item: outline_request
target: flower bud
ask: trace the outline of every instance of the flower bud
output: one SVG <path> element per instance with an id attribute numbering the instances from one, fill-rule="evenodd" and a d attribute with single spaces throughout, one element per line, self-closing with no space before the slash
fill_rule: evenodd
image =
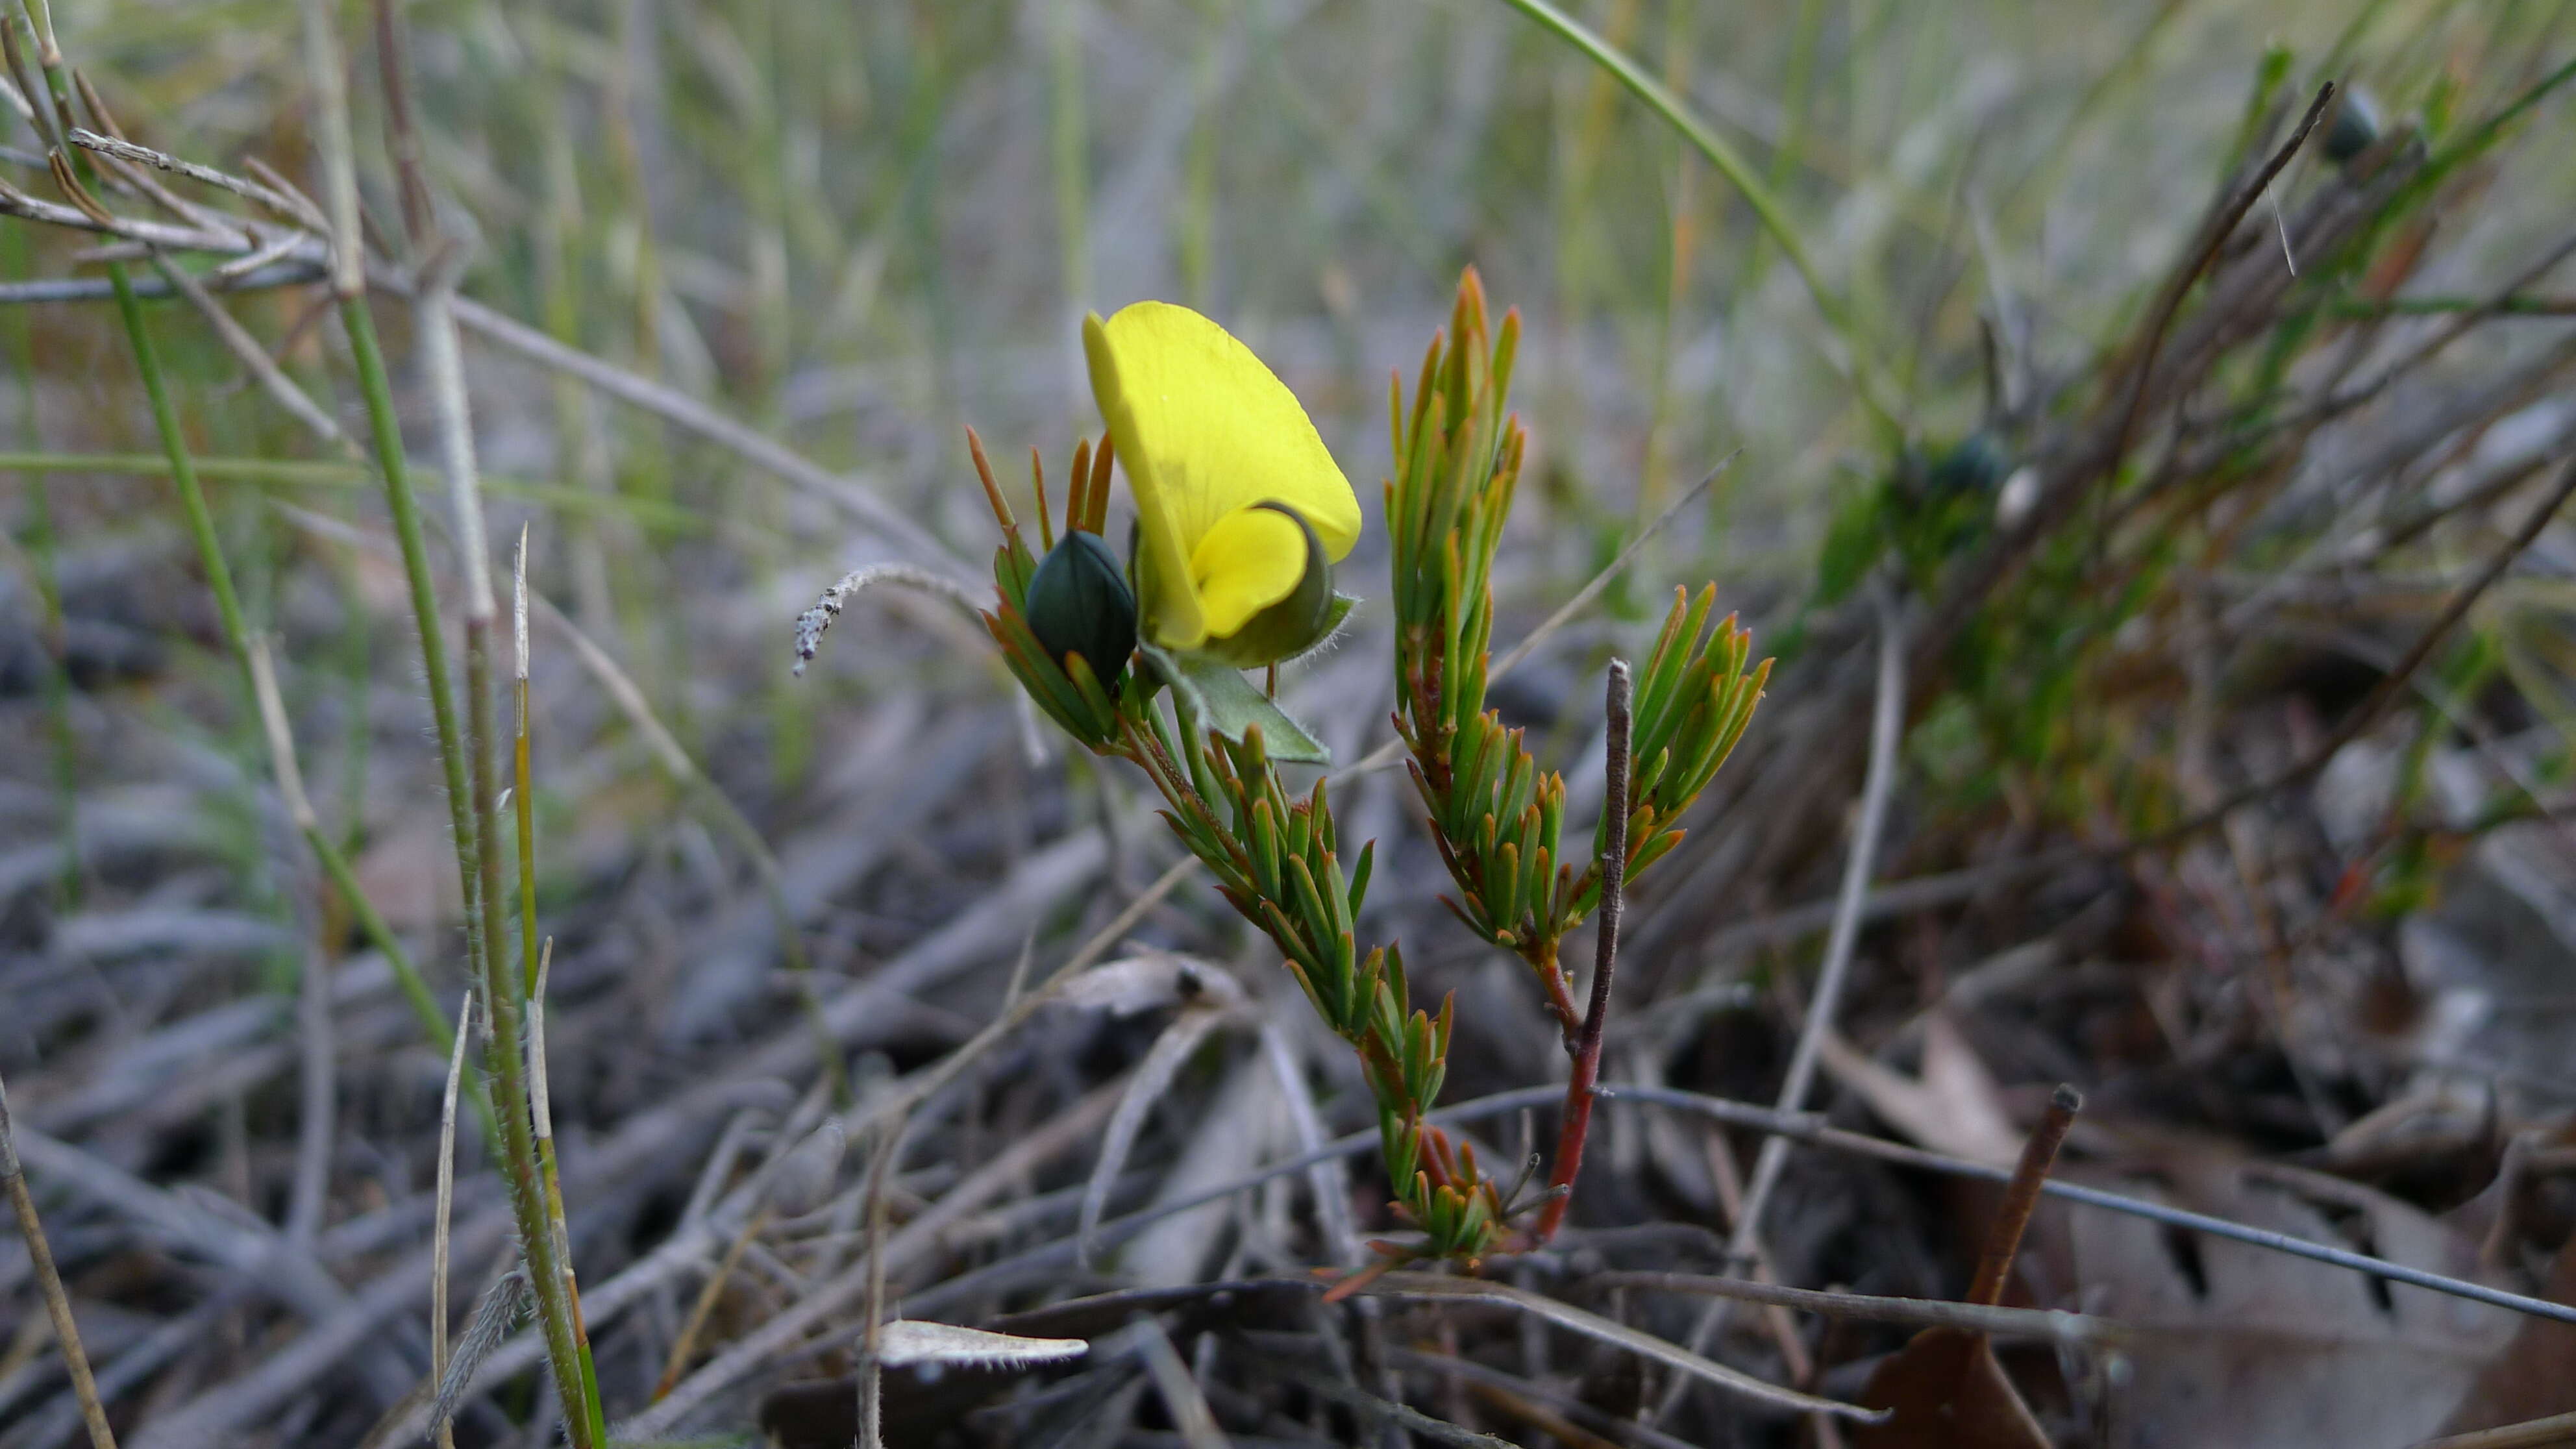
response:
<path id="1" fill-rule="evenodd" d="M 1136 644 L 1136 600 L 1117 559 L 1095 533 L 1075 531 L 1067 533 L 1040 561 L 1026 590 L 1025 613 L 1030 629 L 1051 659 L 1060 665 L 1068 655 L 1081 655 L 1104 688 L 1119 678 Z"/>
<path id="2" fill-rule="evenodd" d="M 2011 472 L 2012 460 L 1992 433 L 1982 429 L 1969 433 L 1931 465 L 1927 480 L 1929 491 L 1936 496 L 1964 493 L 1988 494 Z"/>
<path id="3" fill-rule="evenodd" d="M 2356 85 L 2345 89 L 2329 127 L 2324 146 L 2326 157 L 2339 164 L 2348 163 L 2375 144 L 2381 134 L 2382 124 L 2377 106 L 2367 91 Z"/>
<path id="4" fill-rule="evenodd" d="M 1295 509 L 1276 501 L 1254 505 L 1283 515 L 1296 523 L 1305 545 L 1305 569 L 1297 585 L 1284 599 L 1261 610 L 1230 636 L 1208 638 L 1201 650 L 1243 670 L 1263 666 L 1297 655 L 1321 642 L 1334 624 L 1331 566 L 1328 554 L 1308 520 Z"/>

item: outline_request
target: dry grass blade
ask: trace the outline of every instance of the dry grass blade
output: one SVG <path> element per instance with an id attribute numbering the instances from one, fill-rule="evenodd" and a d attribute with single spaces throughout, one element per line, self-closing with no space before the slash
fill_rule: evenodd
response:
<path id="1" fill-rule="evenodd" d="M 2576 1413 L 2565 1413 L 2527 1422 L 2422 1441 L 2413 1449 L 2538 1449 L 2542 1446 L 2576 1443 Z"/>
<path id="2" fill-rule="evenodd" d="M 1164 1028 L 1139 1064 L 1111 1122 L 1094 1169 L 1085 1188 L 1079 1218 L 1080 1265 L 1089 1269 L 1097 1246 L 1094 1239 L 1109 1198 L 1150 1110 L 1170 1089 L 1176 1077 L 1210 1033 L 1237 1020 L 1232 979 L 1210 966 L 1194 973 L 1199 982 L 1223 982 L 1228 992 L 1215 1001 L 1187 1006 Z"/>
<path id="3" fill-rule="evenodd" d="M 1158 1320 L 1150 1316 L 1141 1316 L 1136 1325 L 1143 1359 L 1165 1408 L 1189 1449 L 1230 1449 L 1230 1441 L 1220 1429 L 1208 1402 Z"/>
<path id="4" fill-rule="evenodd" d="M 57 1348 L 64 1361 L 80 1405 L 82 1421 L 94 1449 L 115 1449 L 116 1441 L 99 1400 L 98 1392 L 59 1273 L 25 1178 L 7 1098 L 6 1083 L 0 1081 L 0 1182 L 4 1182 L 49 1318 Z"/>
<path id="5" fill-rule="evenodd" d="M 1823 959 L 1777 1100 L 1780 1111 L 1793 1112 L 1803 1105 L 1841 997 L 1868 902 L 1880 836 L 1893 795 L 1906 706 L 1905 663 L 1906 634 L 1899 606 L 1884 581 L 1874 590 L 1878 629 L 1878 660 L 1868 762 L 1857 822 L 1845 864 Z M 1760 1224 L 1786 1165 L 1792 1139 L 1775 1134 L 1763 1141 L 1728 1239 L 1732 1265 L 1739 1269 L 1762 1260 Z M 1705 1347 L 1724 1326 L 1730 1304 L 1723 1299 L 1710 1304 L 1690 1335 L 1693 1348 Z M 1664 1394 L 1662 1412 L 1670 1415 L 1688 1389 L 1688 1381 L 1677 1377 Z"/>
<path id="6" fill-rule="evenodd" d="M 1884 1416 L 1869 1409 L 1788 1390 L 1704 1357 L 1680 1346 L 1534 1292 L 1498 1282 L 1391 1271 L 1362 1291 L 1373 1295 L 1428 1300 L 1489 1302 L 1507 1306 L 1557 1326 L 1655 1360 L 1694 1379 L 1743 1398 L 1775 1408 L 1828 1415 L 1863 1423 L 1876 1423 Z"/>
<path id="7" fill-rule="evenodd" d="M 171 290 L 184 297 L 274 401 L 314 434 L 353 458 L 358 451 L 354 441 L 276 362 L 270 354 L 210 293 L 189 270 L 156 254 L 153 258 L 157 271 Z M 258 264 L 261 254 L 256 253 L 243 259 L 245 263 Z"/>
<path id="8" fill-rule="evenodd" d="M 1741 454 L 1730 452 L 1643 528 L 1637 531 L 1610 561 L 1516 645 L 1493 662 L 1488 678 L 1501 679 L 1592 603 L 1624 572 L 1644 548 L 1721 479 Z"/>
<path id="9" fill-rule="evenodd" d="M 1464 1382 L 1471 1387 L 1503 1391 L 1523 1403 L 1545 1403 L 1577 1425 L 1605 1435 L 1616 1435 L 1641 1449 L 1698 1449 L 1689 1443 L 1639 1420 L 1606 1413 L 1557 1386 L 1538 1383 L 1471 1360 L 1395 1347 L 1388 1353 L 1393 1366 Z M 1504 1442 L 1485 1435 L 1470 1435 L 1463 1440 L 1443 1437 L 1442 1441 L 1471 1444 L 1483 1449 Z M 1453 1434 L 1468 1434 L 1452 1425 L 1446 1426 Z"/>
<path id="10" fill-rule="evenodd" d="M 2184 301 L 2245 217 L 2307 140 L 2338 91 L 2332 81 L 2321 85 L 2305 114 L 2289 136 L 2208 228 L 2189 265 L 2182 269 L 2157 302 L 2154 317 L 2133 369 L 2134 382 L 2107 460 L 2106 471 L 2118 468 L 2128 452 L 2168 332 Z"/>
<path id="11" fill-rule="evenodd" d="M 1286 1377 L 1308 1391 L 1345 1408 L 1390 1434 L 1412 1436 L 1458 1449 L 1514 1449 L 1510 1441 L 1475 1431 L 1424 1413 L 1405 1404 L 1369 1393 L 1336 1376 L 1291 1363 L 1279 1366 Z"/>
<path id="12" fill-rule="evenodd" d="M 431 1381 L 443 1388 L 447 1381 L 451 1234 L 455 1172 L 455 1131 L 457 1103 L 473 1021 L 473 994 L 469 987 L 460 1006 L 442 1099 L 438 1158 L 436 1168 L 431 1281 Z M 434 1434 L 441 1449 L 453 1449 L 453 1425 L 446 1414 L 436 1420 Z"/>
<path id="13" fill-rule="evenodd" d="M 963 571 L 951 552 L 911 519 L 861 486 L 825 470 L 768 437 L 725 416 L 688 395 L 567 346 L 492 309 L 460 297 L 452 304 L 456 321 L 488 341 L 546 367 L 561 370 L 608 395 L 675 424 L 796 485 L 837 504 L 919 562 L 938 568 Z"/>
<path id="14" fill-rule="evenodd" d="M 1311 1154 L 1324 1145 L 1328 1137 L 1288 1029 L 1276 1019 L 1263 1024 L 1260 1034 L 1262 1048 L 1288 1109 L 1301 1151 Z M 1307 1171 L 1324 1240 L 1339 1263 L 1359 1262 L 1361 1245 L 1352 1222 L 1348 1177 L 1336 1157 L 1314 1163 Z"/>

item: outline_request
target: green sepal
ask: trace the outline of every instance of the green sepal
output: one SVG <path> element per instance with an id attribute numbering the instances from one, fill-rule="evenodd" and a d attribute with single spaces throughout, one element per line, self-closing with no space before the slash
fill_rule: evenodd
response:
<path id="1" fill-rule="evenodd" d="M 1180 699 L 1199 725 L 1232 742 L 1243 743 L 1247 730 L 1257 727 L 1268 756 L 1275 761 L 1330 766 L 1331 752 L 1242 675 L 1239 669 L 1218 659 L 1194 653 L 1175 654 L 1150 643 L 1140 642 L 1139 653 Z"/>

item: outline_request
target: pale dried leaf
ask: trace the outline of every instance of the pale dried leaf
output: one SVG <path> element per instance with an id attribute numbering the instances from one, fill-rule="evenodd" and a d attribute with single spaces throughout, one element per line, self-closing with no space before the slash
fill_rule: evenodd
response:
<path id="1" fill-rule="evenodd" d="M 928 1365 L 1007 1368 L 1062 1361 L 1080 1357 L 1089 1350 L 1088 1340 L 1077 1338 L 1032 1338 L 936 1322 L 895 1320 L 882 1325 L 879 1354 L 882 1363 L 890 1367 L 917 1367 Z"/>
<path id="2" fill-rule="evenodd" d="M 1823 1038 L 1821 1062 L 1840 1084 L 1862 1097 L 1883 1121 L 1923 1147 L 2007 1169 L 2019 1160 L 2024 1134 L 2015 1127 L 2004 1108 L 1999 1086 L 1949 1016 L 1936 1012 L 1925 1019 L 1921 1077 L 1912 1079 L 1867 1057 L 1838 1035 L 1829 1031 Z"/>
<path id="3" fill-rule="evenodd" d="M 1181 1011 L 1158 1037 L 1133 1076 L 1114 1113 L 1081 1204 L 1078 1235 L 1079 1260 L 1087 1267 L 1093 1252 L 1093 1241 L 1112 1187 L 1124 1169 L 1127 1159 L 1153 1105 L 1165 1095 L 1178 1073 L 1205 1038 L 1228 1018 L 1225 1009 L 1205 1007 Z"/>

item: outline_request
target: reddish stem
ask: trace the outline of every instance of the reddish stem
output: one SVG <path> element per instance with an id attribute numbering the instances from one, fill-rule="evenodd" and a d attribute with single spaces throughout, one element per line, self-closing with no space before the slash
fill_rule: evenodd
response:
<path id="1" fill-rule="evenodd" d="M 1611 660 L 1606 690 L 1608 723 L 1600 906 L 1595 969 L 1567 1092 L 1550 1184 L 1552 1192 L 1533 1233 L 1538 1244 L 1549 1242 L 1562 1223 L 1580 1167 L 1594 1106 L 1615 966 L 1627 856 L 1631 687 L 1629 667 L 1624 660 Z"/>
<path id="2" fill-rule="evenodd" d="M 2061 1084 L 2054 1092 L 2049 1109 L 2028 1140 L 2007 1190 L 1965 1303 L 1998 1306 L 2019 1245 L 2057 1155 L 2083 1102 L 2073 1087 Z"/>
<path id="3" fill-rule="evenodd" d="M 1570 1055 L 1577 1052 L 1584 1019 L 1570 993 L 1570 984 L 1557 959 L 1557 941 L 1551 938 L 1535 944 L 1535 952 L 1523 956 L 1538 977 L 1546 994 L 1549 1009 L 1557 1017 L 1566 1047 Z"/>

